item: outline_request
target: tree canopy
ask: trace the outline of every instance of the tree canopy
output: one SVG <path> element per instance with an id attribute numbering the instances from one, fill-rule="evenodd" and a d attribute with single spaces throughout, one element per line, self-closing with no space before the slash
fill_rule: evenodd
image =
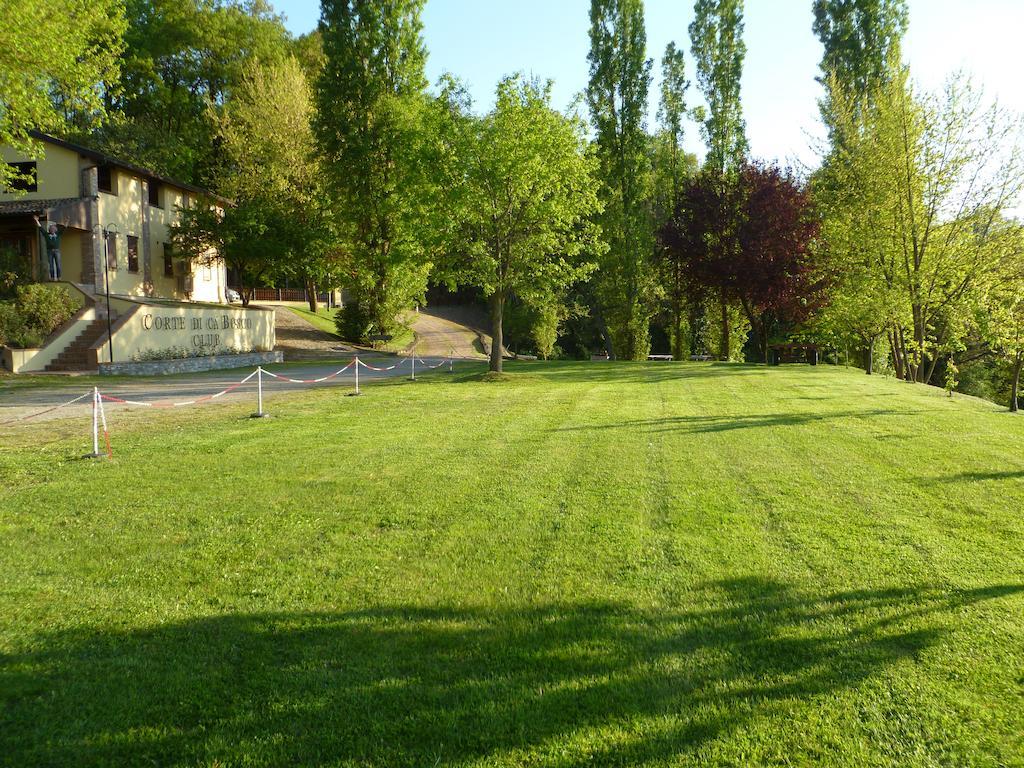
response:
<path id="1" fill-rule="evenodd" d="M 99 121 L 105 117 L 110 94 L 108 84 L 116 80 L 121 66 L 126 24 L 123 0 L 11 0 L 0 5 L 0 143 L 30 155 L 38 155 L 43 148 L 28 135 L 33 130 L 60 134 L 67 130 L 69 115 L 87 115 L 91 121 Z M 7 186 L 16 172 L 7 165 L 0 162 L 0 187 Z"/>
<path id="2" fill-rule="evenodd" d="M 349 273 L 350 287 L 379 334 L 394 330 L 399 313 L 423 297 L 429 270 L 430 208 L 433 197 L 428 151 L 426 79 L 424 73 L 426 54 L 422 39 L 421 0 L 396 0 L 386 3 L 369 0 L 323 0 L 320 29 L 325 60 L 316 91 L 316 134 L 333 198 L 338 230 L 348 245 L 351 266 Z"/>

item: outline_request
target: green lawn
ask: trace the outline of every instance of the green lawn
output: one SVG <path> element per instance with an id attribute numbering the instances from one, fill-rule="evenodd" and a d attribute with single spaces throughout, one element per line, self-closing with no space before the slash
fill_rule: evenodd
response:
<path id="1" fill-rule="evenodd" d="M 0 763 L 15 765 L 239 765 L 452 766 L 699 765 L 1024 766 L 1024 420 L 983 402 L 841 369 L 683 364 L 536 364 L 513 365 L 512 382 L 482 383 L 465 374 L 369 385 L 360 399 L 336 389 L 267 397 L 273 419 L 248 420 L 252 402 L 227 402 L 180 412 L 114 414 L 112 462 L 87 462 L 84 422 L 25 425 L 0 437 Z"/>

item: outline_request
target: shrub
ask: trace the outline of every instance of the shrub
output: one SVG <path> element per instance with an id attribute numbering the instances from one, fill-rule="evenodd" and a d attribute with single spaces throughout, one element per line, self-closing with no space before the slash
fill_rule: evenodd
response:
<path id="1" fill-rule="evenodd" d="M 338 333 L 344 340 L 359 343 L 366 343 L 373 330 L 373 324 L 369 313 L 357 300 L 347 304 L 335 313 L 335 324 Z"/>
<path id="2" fill-rule="evenodd" d="M 42 346 L 47 336 L 39 328 L 31 326 L 27 323 L 25 315 L 14 302 L 0 302 L 0 344 L 16 348 L 36 348 Z"/>
<path id="3" fill-rule="evenodd" d="M 0 302 L 0 344 L 18 348 L 34 348 L 42 346 L 48 336 L 70 318 L 76 310 L 75 304 L 63 290 L 37 284 L 29 284 L 16 288 L 16 299 L 12 302 Z"/>
<path id="4" fill-rule="evenodd" d="M 0 345 L 21 346 L 15 344 L 15 340 L 20 338 L 25 329 L 24 317 L 19 313 L 13 302 L 0 302 Z"/>
<path id="5" fill-rule="evenodd" d="M 170 360 L 189 359 L 214 355 L 238 355 L 260 350 L 250 350 L 242 349 L 231 346 L 220 346 L 212 348 L 204 348 L 192 349 L 176 346 L 165 348 L 147 349 L 135 352 L 132 357 L 132 362 L 163 361 Z"/>
<path id="6" fill-rule="evenodd" d="M 69 320 L 76 311 L 76 306 L 68 294 L 63 290 L 39 284 L 29 284 L 16 288 L 16 306 L 23 315 L 27 326 L 37 330 L 45 337 Z"/>
<path id="7" fill-rule="evenodd" d="M 15 286 L 29 282 L 29 268 L 26 259 L 15 249 L 5 246 L 0 246 L 0 297 L 6 298 L 15 296 Z"/>

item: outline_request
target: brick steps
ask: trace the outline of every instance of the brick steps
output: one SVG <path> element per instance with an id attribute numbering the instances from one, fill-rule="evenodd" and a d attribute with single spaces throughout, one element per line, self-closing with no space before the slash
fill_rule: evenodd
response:
<path id="1" fill-rule="evenodd" d="M 96 370 L 95 359 L 90 353 L 91 347 L 106 334 L 107 324 L 106 317 L 101 317 L 94 320 L 52 361 L 43 370 L 50 372 Z M 111 321 L 116 320 L 116 315 L 111 313 Z"/>

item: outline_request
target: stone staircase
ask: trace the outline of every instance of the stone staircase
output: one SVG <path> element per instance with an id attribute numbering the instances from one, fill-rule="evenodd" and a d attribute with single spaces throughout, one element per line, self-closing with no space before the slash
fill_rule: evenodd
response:
<path id="1" fill-rule="evenodd" d="M 96 318 L 51 362 L 43 369 L 48 372 L 91 371 L 96 371 L 96 360 L 90 353 L 91 347 L 107 333 L 107 319 L 104 315 Z M 113 323 L 118 316 L 112 311 L 110 318 Z"/>

